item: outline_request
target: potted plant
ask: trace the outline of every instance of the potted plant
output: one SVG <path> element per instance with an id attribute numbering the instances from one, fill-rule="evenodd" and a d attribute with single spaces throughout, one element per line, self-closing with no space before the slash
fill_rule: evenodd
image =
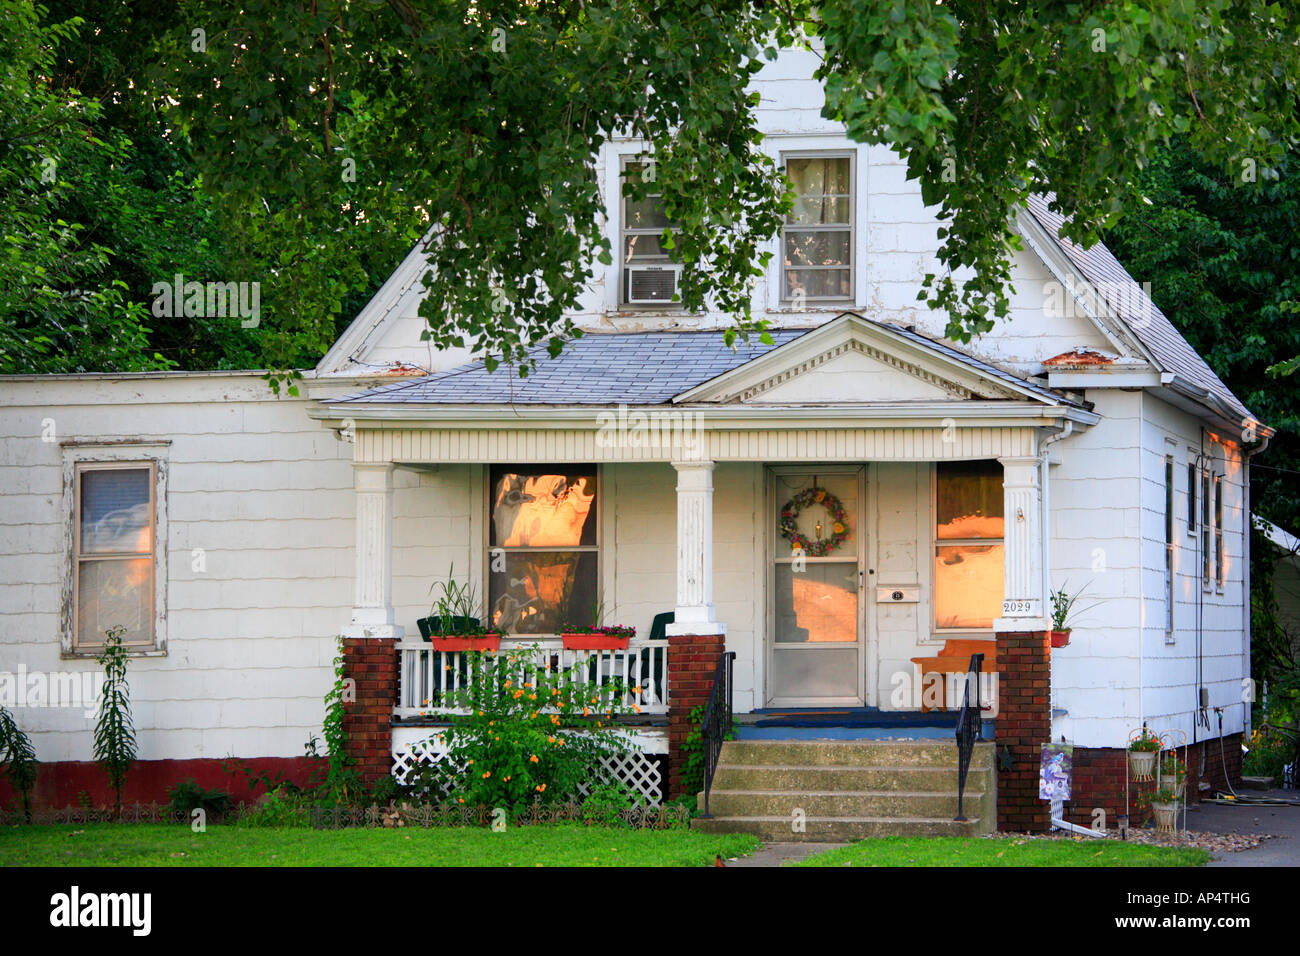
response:
<path id="1" fill-rule="evenodd" d="M 563 647 L 570 650 L 622 650 L 627 648 L 635 634 L 635 628 L 630 626 L 603 626 L 600 622 L 603 616 L 603 604 L 597 604 L 591 625 L 579 625 L 565 622 L 560 629 Z"/>
<path id="2" fill-rule="evenodd" d="M 1184 790 L 1186 777 L 1186 765 L 1172 750 L 1168 755 L 1162 756 L 1159 766 L 1159 779 L 1161 789 L 1169 789 L 1173 794 L 1175 799 L 1181 799 Z"/>
<path id="3" fill-rule="evenodd" d="M 1149 798 L 1149 802 L 1154 814 L 1158 832 L 1169 832 L 1173 830 L 1176 821 L 1178 806 L 1178 798 L 1173 791 L 1162 787 L 1151 794 Z"/>
<path id="4" fill-rule="evenodd" d="M 1129 764 L 1134 780 L 1139 781 L 1153 780 L 1156 757 L 1161 748 L 1160 740 L 1155 734 L 1144 727 L 1138 732 L 1138 736 L 1130 741 L 1128 752 Z"/>
<path id="5" fill-rule="evenodd" d="M 500 645 L 500 634 L 480 624 L 480 604 L 472 584 L 458 584 L 454 578 L 454 564 L 445 581 L 436 582 L 431 588 L 433 598 L 429 616 L 417 621 L 422 637 L 440 651 L 497 651 Z"/>
<path id="6" fill-rule="evenodd" d="M 1069 582 L 1065 582 L 1060 590 L 1050 593 L 1052 627 L 1050 633 L 1051 648 L 1060 648 L 1068 646 L 1072 629 L 1067 622 L 1078 599 L 1086 588 L 1086 584 L 1071 596 L 1067 589 Z M 1091 605 L 1087 610 L 1097 605 Z"/>

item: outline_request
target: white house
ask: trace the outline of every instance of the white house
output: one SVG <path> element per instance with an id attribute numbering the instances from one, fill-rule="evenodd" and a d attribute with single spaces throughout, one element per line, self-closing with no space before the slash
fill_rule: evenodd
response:
<path id="1" fill-rule="evenodd" d="M 0 383 L 0 673 L 86 673 L 106 627 L 123 623 L 137 654 L 130 677 L 145 770 L 135 776 L 142 795 L 233 756 L 290 761 L 319 729 L 337 638 L 400 685 L 360 724 L 375 773 L 421 760 L 433 657 L 417 631 L 433 583 L 453 571 L 484 594 L 490 619 L 511 637 L 553 641 L 559 624 L 603 604 L 607 622 L 634 625 L 639 635 L 618 666 L 654 669 L 642 733 L 647 752 L 667 751 L 701 688 L 674 682 L 673 658 L 686 645 L 734 651 L 734 707 L 738 714 L 848 713 L 864 726 L 880 713 L 919 710 L 918 665 L 954 640 L 985 641 L 1005 690 L 1021 656 L 1050 662 L 1050 678 L 999 698 L 998 743 L 1007 742 L 998 799 L 1013 809 L 1036 799 L 1037 742 L 1074 743 L 1077 767 L 1114 757 L 1143 723 L 1192 744 L 1240 736 L 1249 718 L 1248 465 L 1273 432 L 1243 407 L 1104 247 L 1083 251 L 1056 235 L 1060 221 L 1044 197 L 1013 214 L 1026 251 L 1015 255 L 1012 315 L 968 346 L 943 340 L 946 318 L 916 301 L 922 276 L 936 270 L 937 220 L 890 150 L 855 144 L 824 118 L 810 54 L 787 51 L 758 77 L 765 144 L 800 191 L 754 305 L 771 322 L 773 345 L 723 346 L 727 315 L 685 313 L 671 304 L 672 265 L 657 255 L 658 210 L 621 203 L 620 175 L 642 146 L 617 139 L 604 149 L 600 171 L 616 263 L 598 272 L 576 321 L 588 333 L 525 380 L 486 370 L 468 354 L 434 353 L 420 337 L 421 252 L 413 251 L 304 382 L 301 397 L 274 397 L 256 372 L 10 377 Z M 90 722 L 80 707 L 16 700 L 9 706 L 48 762 L 44 797 L 71 802 L 89 778 Z M 1050 592 L 1084 590 L 1068 646 L 1048 649 Z M 1077 780 L 1076 810 L 1116 792 L 1085 774 Z M 655 615 L 675 612 L 664 640 L 648 641 Z M 663 792 L 662 768 L 650 762 L 636 770 Z"/>

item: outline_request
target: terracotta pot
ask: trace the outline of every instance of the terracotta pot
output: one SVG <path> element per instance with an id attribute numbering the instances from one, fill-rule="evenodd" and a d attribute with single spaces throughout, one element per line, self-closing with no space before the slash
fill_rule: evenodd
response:
<path id="1" fill-rule="evenodd" d="M 430 638 L 430 644 L 434 650 L 449 652 L 462 651 L 496 651 L 500 648 L 501 634 L 491 633 L 490 634 L 455 636 L 434 636 Z"/>
<path id="2" fill-rule="evenodd" d="M 1049 632 L 1050 634 L 1051 647 L 1056 648 L 1062 648 L 1069 645 L 1071 630 L 1053 630 Z"/>
<path id="3" fill-rule="evenodd" d="M 629 647 L 631 637 L 601 634 L 579 633 L 565 633 L 561 635 L 563 647 L 569 650 L 623 650 Z"/>

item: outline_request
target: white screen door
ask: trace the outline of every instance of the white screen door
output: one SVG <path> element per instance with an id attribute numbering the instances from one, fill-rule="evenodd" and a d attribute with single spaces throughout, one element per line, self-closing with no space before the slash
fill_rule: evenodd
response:
<path id="1" fill-rule="evenodd" d="M 864 499 L 864 468 L 839 466 L 816 469 L 772 468 L 769 473 L 769 519 L 770 562 L 767 641 L 767 704 L 771 707 L 861 706 L 865 699 L 865 628 L 863 622 L 862 578 L 864 549 L 861 531 L 861 505 Z M 795 550 L 803 544 L 803 555 Z"/>

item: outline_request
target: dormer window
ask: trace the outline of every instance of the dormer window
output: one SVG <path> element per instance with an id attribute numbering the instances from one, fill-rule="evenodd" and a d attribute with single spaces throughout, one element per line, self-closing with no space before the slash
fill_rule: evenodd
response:
<path id="1" fill-rule="evenodd" d="M 622 192 L 620 252 L 621 260 L 621 302 L 626 305 L 645 305 L 672 304 L 676 297 L 682 268 L 673 262 L 669 251 L 663 244 L 664 231 L 674 228 L 663 211 L 662 196 L 655 183 L 653 164 L 633 160 L 625 164 L 623 172 L 624 182 L 639 180 L 646 190 L 644 198 L 634 199 L 629 197 L 625 188 Z"/>
<path id="2" fill-rule="evenodd" d="M 788 154 L 784 157 L 785 173 L 793 186 L 796 197 L 782 230 L 782 300 L 797 306 L 805 302 L 832 301 L 851 301 L 854 297 L 854 218 L 853 159 L 851 154 Z"/>

